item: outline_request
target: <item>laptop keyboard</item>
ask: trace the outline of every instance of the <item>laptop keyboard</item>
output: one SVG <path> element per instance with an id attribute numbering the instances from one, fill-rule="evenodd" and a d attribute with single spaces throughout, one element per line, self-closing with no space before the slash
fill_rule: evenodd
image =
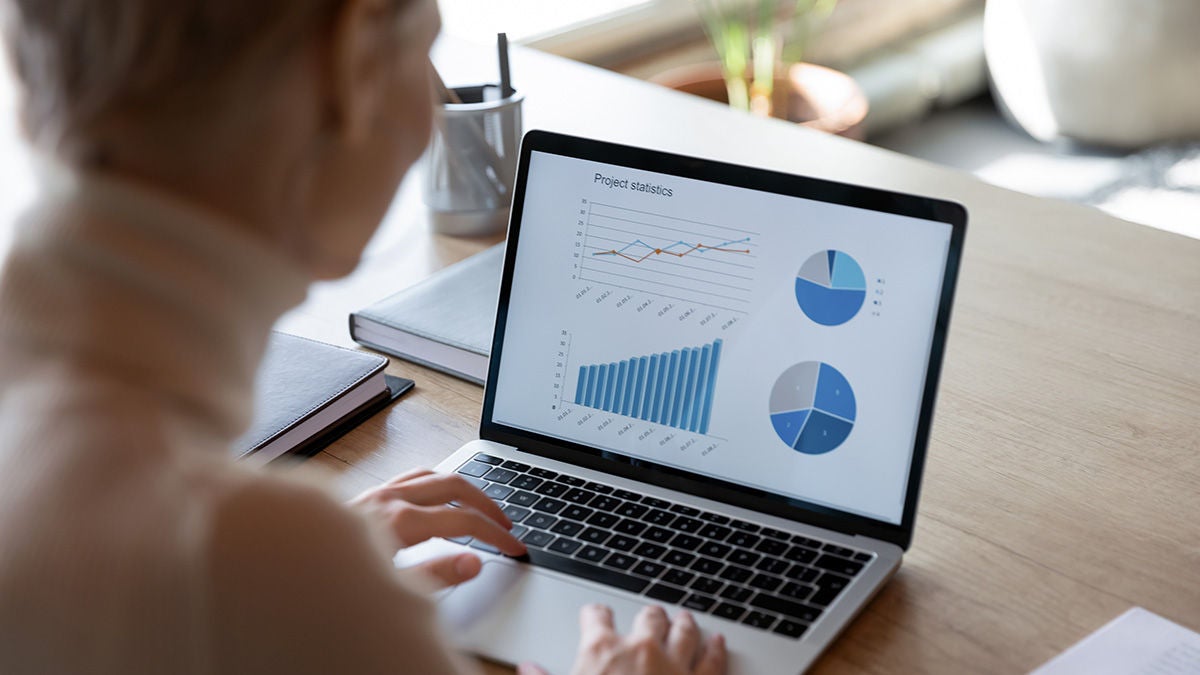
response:
<path id="1" fill-rule="evenodd" d="M 870 553 L 739 520 L 596 482 L 479 453 L 456 471 L 498 503 L 514 524 L 511 532 L 527 545 L 529 563 L 646 596 L 656 602 L 676 605 L 796 639 L 801 638 L 874 556 Z M 460 536 L 451 540 L 493 553 L 500 551 L 483 542 Z"/>

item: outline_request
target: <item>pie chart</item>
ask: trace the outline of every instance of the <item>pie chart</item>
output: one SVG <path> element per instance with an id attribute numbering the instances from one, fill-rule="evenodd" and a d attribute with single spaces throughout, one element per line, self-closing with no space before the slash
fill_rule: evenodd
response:
<path id="1" fill-rule="evenodd" d="M 862 307 L 866 296 L 866 280 L 862 269 L 854 258 L 842 251 L 826 250 L 815 254 L 806 260 L 797 275 L 795 289 L 797 301 L 803 313 L 816 323 L 826 326 L 836 326 L 851 320 Z"/>
<path id="2" fill-rule="evenodd" d="M 774 384 L 769 401 L 771 421 L 775 431 L 782 441 L 795 450 L 808 455 L 820 455 L 833 451 L 845 441 L 852 431 L 856 416 L 856 403 L 854 394 L 846 378 L 836 368 L 821 362 L 809 361 L 797 364 L 784 371 Z"/>

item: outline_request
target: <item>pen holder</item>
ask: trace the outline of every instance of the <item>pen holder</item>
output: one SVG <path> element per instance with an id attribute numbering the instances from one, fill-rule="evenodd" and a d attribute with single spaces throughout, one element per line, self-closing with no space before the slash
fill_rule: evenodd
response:
<path id="1" fill-rule="evenodd" d="M 505 226 L 512 198 L 522 127 L 522 94 L 514 93 L 508 97 L 501 97 L 499 87 L 486 85 L 453 89 L 463 103 L 448 103 L 435 106 L 433 135 L 425 157 L 423 196 L 430 210 L 433 228 L 436 233 L 460 236 L 485 236 L 501 231 Z"/>

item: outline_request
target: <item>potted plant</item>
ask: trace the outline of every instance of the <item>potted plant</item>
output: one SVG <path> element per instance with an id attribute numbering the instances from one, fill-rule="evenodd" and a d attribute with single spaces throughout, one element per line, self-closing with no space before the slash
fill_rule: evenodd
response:
<path id="1" fill-rule="evenodd" d="M 867 111 L 866 98 L 855 82 L 843 73 L 802 61 L 803 54 L 836 4 L 838 0 L 695 0 L 695 5 L 719 60 L 676 68 L 656 76 L 654 81 L 679 90 L 726 102 L 733 107 L 758 115 L 785 119 L 828 132 L 858 137 Z"/>

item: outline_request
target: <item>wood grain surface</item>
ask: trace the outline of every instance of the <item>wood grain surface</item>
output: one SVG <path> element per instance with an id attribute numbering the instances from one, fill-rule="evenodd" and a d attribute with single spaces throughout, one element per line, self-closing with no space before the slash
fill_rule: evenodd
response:
<path id="1" fill-rule="evenodd" d="M 527 50 L 513 50 L 513 82 L 526 96 L 525 125 L 956 200 L 972 214 L 913 545 L 899 573 L 817 664 L 817 673 L 1017 673 L 1034 668 L 1135 604 L 1187 626 L 1200 628 L 1200 242 L 1114 219 L 1094 209 L 1005 191 L 962 174 L 857 143 L 759 119 L 616 75 Z M 334 473 L 347 496 L 414 466 L 432 465 L 476 435 L 482 388 L 394 359 L 389 372 L 417 380 L 415 391 L 310 462 Z M 402 187 L 392 212 L 357 273 L 342 281 L 316 286 L 308 301 L 281 321 L 282 329 L 349 346 L 346 315 L 498 240 L 455 240 L 430 233 L 416 174 Z M 435 56 L 450 85 L 494 79 L 488 48 L 443 39 Z"/>

